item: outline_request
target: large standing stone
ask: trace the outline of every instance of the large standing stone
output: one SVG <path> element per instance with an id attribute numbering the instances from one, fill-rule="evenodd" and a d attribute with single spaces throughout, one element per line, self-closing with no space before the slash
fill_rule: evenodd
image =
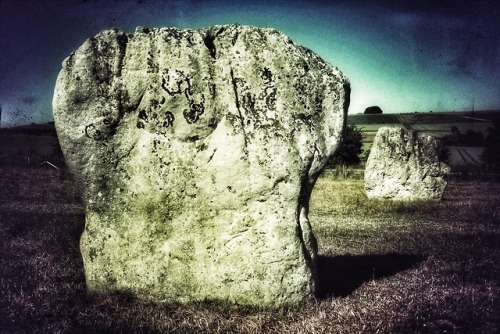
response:
<path id="1" fill-rule="evenodd" d="M 440 161 L 440 157 L 443 147 L 441 142 L 433 137 L 400 128 L 383 127 L 378 130 L 366 164 L 365 173 L 365 189 L 368 197 L 410 200 L 417 199 L 441 199 L 447 184 L 445 177 L 451 171 L 446 164 Z"/>
<path id="2" fill-rule="evenodd" d="M 191 30 L 138 28 L 132 35 L 116 30 L 105 31 L 88 40 L 65 60 L 56 84 L 54 100 L 54 116 L 59 137 L 68 165 L 84 189 L 87 222 L 80 242 L 88 290 L 97 292 L 126 291 L 140 297 L 158 301 L 226 300 L 237 303 L 273 306 L 295 303 L 314 294 L 314 266 L 317 249 L 308 219 L 309 198 L 314 184 L 325 163 L 337 148 L 344 127 L 349 98 L 349 83 L 342 73 L 276 30 L 233 25 Z"/>

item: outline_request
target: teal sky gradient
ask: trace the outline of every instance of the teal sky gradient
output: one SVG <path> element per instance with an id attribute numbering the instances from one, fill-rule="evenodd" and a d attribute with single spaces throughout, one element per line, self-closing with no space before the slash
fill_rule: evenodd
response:
<path id="1" fill-rule="evenodd" d="M 387 113 L 422 111 L 455 111 L 500 109 L 500 46 L 499 4 L 494 1 L 465 1 L 459 6 L 452 5 L 460 2 L 442 0 L 438 1 L 347 1 L 215 1 L 120 1 L 0 0 L 0 105 L 3 111 L 2 126 L 14 125 L 31 122 L 44 122 L 52 120 L 51 103 L 54 84 L 63 59 L 90 37 L 107 28 L 115 27 L 132 33 L 136 26 L 156 27 L 173 26 L 181 28 L 197 28 L 210 25 L 236 23 L 275 28 L 290 36 L 294 42 L 310 49 L 341 70 L 351 80 L 352 90 L 350 113 L 362 113 L 367 106 L 378 105 Z"/>

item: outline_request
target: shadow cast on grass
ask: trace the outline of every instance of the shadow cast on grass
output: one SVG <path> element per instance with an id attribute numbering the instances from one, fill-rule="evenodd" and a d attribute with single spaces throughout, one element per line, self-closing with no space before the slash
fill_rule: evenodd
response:
<path id="1" fill-rule="evenodd" d="M 322 299 L 333 296 L 340 297 L 345 297 L 351 294 L 364 283 L 370 281 L 394 275 L 401 271 L 408 269 L 421 262 L 424 257 L 417 255 L 391 254 L 385 254 L 383 255 L 348 255 L 331 257 L 325 256 L 318 256 L 317 265 L 317 271 L 318 285 L 317 298 Z"/>

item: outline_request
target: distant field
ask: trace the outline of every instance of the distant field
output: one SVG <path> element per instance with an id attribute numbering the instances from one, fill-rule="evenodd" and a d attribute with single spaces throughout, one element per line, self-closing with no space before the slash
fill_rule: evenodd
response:
<path id="1" fill-rule="evenodd" d="M 423 131 L 437 131 L 443 133 L 450 133 L 453 126 L 457 126 L 460 131 L 465 133 L 469 129 L 476 131 L 487 131 L 488 128 L 493 127 L 493 123 L 500 121 L 500 111 L 492 111 L 488 112 L 475 112 L 439 113 L 396 114 L 388 114 L 368 115 L 360 114 L 348 115 L 348 124 L 355 125 L 370 131 L 375 131 L 379 128 L 385 126 L 401 126 L 411 129 Z"/>
<path id="2" fill-rule="evenodd" d="M 489 128 L 493 127 L 495 122 L 500 122 L 500 111 L 481 111 L 475 112 L 420 113 L 406 114 L 383 114 L 371 115 L 357 114 L 348 116 L 348 124 L 355 125 L 363 130 L 365 137 L 363 141 L 363 151 L 367 153 L 370 149 L 377 131 L 381 127 L 402 127 L 439 138 L 451 134 L 452 127 L 456 127 L 461 133 L 465 133 L 469 130 L 480 131 L 485 138 Z M 0 128 L 0 166 L 11 165 L 21 166 L 28 163 L 37 164 L 47 160 L 59 165 L 64 164 L 53 122 L 45 124 L 34 124 L 10 129 Z M 451 163 L 458 166 L 475 164 L 478 160 L 481 153 L 477 148 L 460 147 L 459 149 L 451 148 Z"/>
<path id="3" fill-rule="evenodd" d="M 458 123 L 488 122 L 492 122 L 500 120 L 500 111 L 493 111 L 461 112 L 412 113 L 390 114 L 377 114 L 373 115 L 357 114 L 348 115 L 348 123 L 358 125 L 367 124 L 388 124 L 393 123 L 416 124 L 435 124 Z"/>
<path id="4" fill-rule="evenodd" d="M 455 123 L 426 124 L 413 124 L 409 127 L 410 129 L 436 137 L 442 137 L 451 134 L 452 127 L 456 127 L 460 133 L 466 133 L 468 130 L 479 131 L 486 137 L 488 128 L 493 128 L 493 123 L 484 121 L 486 122 Z"/>
<path id="5" fill-rule="evenodd" d="M 364 152 L 368 152 L 371 147 L 377 131 L 382 127 L 401 127 L 438 138 L 441 138 L 452 133 L 451 128 L 456 127 L 460 133 L 464 134 L 468 131 L 481 132 L 485 138 L 488 133 L 488 128 L 493 128 L 495 122 L 500 122 L 500 111 L 481 111 L 477 112 L 458 112 L 436 113 L 394 114 L 383 114 L 371 115 L 357 114 L 348 116 L 348 124 L 355 125 L 361 129 L 364 135 L 363 143 L 363 147 Z M 472 166 L 477 165 L 480 161 L 479 156 L 484 148 L 463 146 L 459 147 L 454 147 L 450 146 L 450 164 L 455 167 Z"/>

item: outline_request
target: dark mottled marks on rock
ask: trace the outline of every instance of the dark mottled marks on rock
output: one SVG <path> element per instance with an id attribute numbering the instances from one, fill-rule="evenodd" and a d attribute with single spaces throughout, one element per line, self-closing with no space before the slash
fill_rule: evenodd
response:
<path id="1" fill-rule="evenodd" d="M 119 113 L 117 117 L 117 118 L 121 119 L 125 113 L 135 112 L 137 109 L 144 94 L 144 92 L 141 97 L 135 101 L 132 102 L 128 93 L 127 89 L 120 85 L 115 94 L 116 99 L 118 103 L 118 109 Z"/>
<path id="2" fill-rule="evenodd" d="M 227 121 L 231 124 L 232 127 L 238 130 L 243 126 L 242 121 L 241 123 L 241 118 L 236 115 L 227 113 L 226 116 Z"/>
<path id="3" fill-rule="evenodd" d="M 233 47 L 236 43 L 239 36 L 239 31 L 236 31 L 233 37 L 232 38 L 231 43 L 232 41 L 232 45 Z"/>
<path id="4" fill-rule="evenodd" d="M 215 98 L 216 94 L 216 85 L 213 83 L 209 83 L 209 86 L 208 86 L 210 94 L 211 94 L 212 98 Z"/>
<path id="5" fill-rule="evenodd" d="M 157 146 L 160 142 L 156 139 L 154 139 L 153 142 L 153 146 L 152 153 L 157 153 Z"/>
<path id="6" fill-rule="evenodd" d="M 197 135 L 193 135 L 195 136 L 190 136 L 186 138 L 186 141 L 191 142 L 195 142 L 199 140 L 201 138 Z"/>
<path id="7" fill-rule="evenodd" d="M 90 260 L 93 261 L 94 259 L 97 255 L 97 253 L 95 249 L 94 248 L 90 248 L 89 252 L 88 252 Z"/>
<path id="8" fill-rule="evenodd" d="M 273 91 L 266 97 L 266 106 L 271 110 L 275 110 L 276 108 L 276 93 L 277 92 Z"/>
<path id="9" fill-rule="evenodd" d="M 164 104 L 166 100 L 164 96 L 162 96 L 160 102 L 160 104 L 164 105 L 162 104 Z"/>
<path id="10" fill-rule="evenodd" d="M 247 93 L 243 94 L 241 103 L 242 103 L 243 108 L 248 111 L 255 111 L 255 97 L 249 92 L 245 92 Z"/>
<path id="11" fill-rule="evenodd" d="M 216 50 L 214 42 L 215 38 L 215 36 L 214 36 L 209 33 L 208 33 L 204 36 L 203 40 L 206 47 L 209 51 L 210 55 L 214 60 L 216 57 Z"/>
<path id="12" fill-rule="evenodd" d="M 106 127 L 107 136 L 106 137 L 114 135 L 116 133 L 120 120 L 119 118 L 115 119 L 109 119 L 107 118 L 103 120 L 103 122 Z"/>
<path id="13" fill-rule="evenodd" d="M 217 119 L 216 120 L 213 116 L 208 122 L 208 127 L 210 127 L 210 128 L 215 130 L 216 129 L 218 124 Z"/>
<path id="14" fill-rule="evenodd" d="M 155 64 L 153 58 L 153 54 L 150 50 L 148 53 L 147 64 L 147 73 L 154 73 L 155 71 Z"/>
<path id="15" fill-rule="evenodd" d="M 141 110 L 140 112 L 139 110 L 139 114 L 138 117 L 146 122 L 148 122 L 148 118 L 147 114 L 145 110 Z"/>
<path id="16" fill-rule="evenodd" d="M 189 111 L 184 109 L 183 113 L 184 117 L 188 123 L 188 124 L 192 124 L 197 122 L 202 114 L 204 113 L 204 105 L 205 99 L 204 94 L 200 93 L 201 94 L 195 94 L 192 88 L 189 78 L 185 81 L 187 82 L 187 87 L 184 92 L 189 104 Z"/>
<path id="17" fill-rule="evenodd" d="M 307 115 L 303 113 L 299 113 L 298 115 L 297 113 L 296 119 L 304 123 L 309 127 L 313 126 L 312 125 L 312 120 L 313 116 L 311 115 Z"/>
<path id="18" fill-rule="evenodd" d="M 270 110 L 275 110 L 276 106 L 276 90 L 274 86 L 273 75 L 269 68 L 265 67 L 262 71 L 261 75 L 261 79 L 263 79 L 265 84 L 261 87 L 262 91 L 259 95 L 259 99 L 265 100 L 266 107 Z"/>
<path id="19" fill-rule="evenodd" d="M 189 82 L 188 81 L 188 85 L 187 87 L 184 91 L 184 94 L 186 98 L 188 101 L 192 99 L 192 96 L 194 93 L 191 86 Z"/>
<path id="20" fill-rule="evenodd" d="M 212 98 L 215 98 L 216 94 L 216 86 L 212 81 L 210 77 L 204 77 L 203 80 L 204 83 L 206 84 L 210 94 Z"/>
<path id="21" fill-rule="evenodd" d="M 169 33 L 172 34 L 170 35 L 176 39 L 181 39 L 182 37 L 182 32 L 180 30 L 173 28 L 174 29 L 169 29 Z"/>
<path id="22" fill-rule="evenodd" d="M 112 72 L 111 68 L 111 64 L 113 61 L 113 49 L 108 42 L 101 41 L 94 37 L 89 39 L 90 44 L 94 55 L 93 60 L 92 73 L 95 80 L 100 84 L 105 84 L 109 85 L 111 81 L 111 76 Z"/>
<path id="23" fill-rule="evenodd" d="M 124 58 L 126 53 L 126 50 L 128 42 L 128 36 L 125 34 L 119 34 L 117 37 L 117 41 L 119 49 L 118 66 L 117 65 L 118 70 L 116 76 L 121 76 L 122 67 Z"/>
<path id="24" fill-rule="evenodd" d="M 217 150 L 218 149 L 214 149 L 214 150 L 209 158 L 208 162 L 210 162 L 213 158 Z M 212 182 L 215 183 L 215 181 L 212 177 Z"/>
<path id="25" fill-rule="evenodd" d="M 196 151 L 197 149 L 197 152 L 203 151 L 207 149 L 208 147 L 209 146 L 205 143 L 200 144 L 202 145 L 197 146 Z"/>
<path id="26" fill-rule="evenodd" d="M 163 127 L 167 128 L 173 126 L 174 121 L 175 119 L 173 113 L 169 111 L 166 111 L 165 116 L 164 122 L 163 123 Z"/>
<path id="27" fill-rule="evenodd" d="M 169 43 L 172 38 L 175 40 L 175 43 L 178 48 L 181 46 L 181 41 L 184 37 L 184 31 L 174 28 L 170 28 L 168 29 L 167 30 L 167 34 L 164 38 L 167 43 Z"/>
<path id="28" fill-rule="evenodd" d="M 92 73 L 96 82 L 99 84 L 109 84 L 110 82 L 110 74 L 107 68 L 103 66 L 102 68 L 98 68 L 94 67 L 92 71 Z"/>
<path id="29" fill-rule="evenodd" d="M 75 52 L 72 52 L 67 58 L 65 64 L 66 68 L 67 67 L 70 71 L 74 65 L 75 57 Z"/>
<path id="30" fill-rule="evenodd" d="M 190 34 L 188 38 L 189 47 L 191 47 L 198 44 L 198 41 L 195 39 L 193 34 Z"/>
<path id="31" fill-rule="evenodd" d="M 145 34 L 149 34 L 150 33 L 150 29 L 146 27 L 137 27 L 137 32 L 141 32 Z"/>
<path id="32" fill-rule="evenodd" d="M 215 36 L 217 36 L 223 33 L 226 29 L 227 28 L 223 26 L 219 28 L 219 29 L 215 34 Z"/>
<path id="33" fill-rule="evenodd" d="M 318 94 L 316 94 L 314 98 L 314 102 L 317 107 L 317 109 L 322 110 L 322 102 L 324 98 L 322 95 Z"/>
<path id="34" fill-rule="evenodd" d="M 272 81 L 272 73 L 270 69 L 266 67 L 265 67 L 262 72 L 261 74 L 261 78 L 267 82 L 269 82 L 268 83 Z"/>
<path id="35" fill-rule="evenodd" d="M 96 126 L 92 123 L 85 127 L 85 134 L 88 138 L 96 140 L 100 140 L 104 139 L 104 137 L 101 132 L 102 131 L 98 130 Z"/>
<path id="36" fill-rule="evenodd" d="M 162 79 L 162 88 L 171 96 L 182 94 L 182 90 L 181 85 L 184 81 L 188 81 L 188 85 L 190 87 L 189 80 L 183 72 L 178 70 L 170 70 L 168 69 L 163 72 Z"/>
<path id="37" fill-rule="evenodd" d="M 141 129 L 145 129 L 148 124 L 151 123 L 151 129 L 156 131 L 159 134 L 166 135 L 167 133 L 166 129 L 173 126 L 175 119 L 174 115 L 171 111 L 167 110 L 163 112 L 159 109 L 161 106 L 157 100 L 153 100 L 152 109 L 148 110 L 140 110 L 138 114 L 138 119 L 136 124 L 137 128 Z"/>
<path id="38" fill-rule="evenodd" d="M 151 100 L 150 104 L 152 109 L 154 109 L 158 108 L 160 104 L 158 100 L 154 99 L 151 99 Z"/>
<path id="39" fill-rule="evenodd" d="M 238 113 L 239 118 L 235 115 L 227 114 L 226 118 L 236 130 L 239 128 L 243 131 L 245 143 L 245 147 L 249 146 L 248 145 L 248 139 L 244 130 L 245 128 L 244 122 L 244 118 L 242 113 L 239 95 L 238 86 L 241 80 L 240 78 L 235 77 L 233 68 L 231 68 L 230 71 L 231 80 L 235 97 L 235 103 Z"/>
<path id="40" fill-rule="evenodd" d="M 217 36 L 218 36 L 225 31 L 225 27 L 220 27 L 213 35 L 211 31 L 206 31 L 206 35 L 204 37 L 204 43 L 210 53 L 210 55 L 214 60 L 216 57 L 216 49 L 215 44 L 214 42 Z"/>
<path id="41" fill-rule="evenodd" d="M 202 114 L 204 113 L 204 108 L 203 104 L 193 103 L 194 104 L 190 104 L 190 108 L 188 112 L 188 110 L 183 110 L 183 115 L 186 120 L 188 124 L 193 124 L 197 122 Z"/>

